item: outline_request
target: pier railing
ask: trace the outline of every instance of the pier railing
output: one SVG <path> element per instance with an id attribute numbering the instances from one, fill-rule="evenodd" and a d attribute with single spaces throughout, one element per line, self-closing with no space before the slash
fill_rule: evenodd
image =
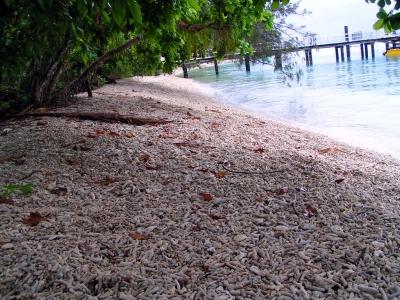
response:
<path id="1" fill-rule="evenodd" d="M 323 36 L 318 36 L 306 39 L 307 40 L 302 41 L 302 44 L 307 47 L 308 46 L 320 46 L 338 43 L 353 42 L 369 40 L 378 40 L 391 37 L 392 36 L 398 36 L 397 33 L 393 33 L 387 34 L 382 30 L 378 31 L 368 32 L 359 31 L 346 34 L 342 34 Z"/>

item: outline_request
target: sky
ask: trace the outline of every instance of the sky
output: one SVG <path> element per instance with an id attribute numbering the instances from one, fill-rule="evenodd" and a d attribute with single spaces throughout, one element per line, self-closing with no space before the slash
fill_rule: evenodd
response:
<path id="1" fill-rule="evenodd" d="M 320 36 L 339 35 L 344 33 L 344 26 L 347 25 L 349 29 L 349 33 L 360 31 L 367 32 L 372 32 L 374 31 L 372 27 L 377 20 L 376 15 L 379 9 L 376 3 L 367 4 L 364 0 L 302 0 L 300 6 L 300 10 L 306 9 L 312 12 L 312 15 L 299 18 L 293 17 L 287 20 L 288 23 L 292 23 L 298 25 L 306 25 L 307 30 Z M 298 0 L 290 0 L 294 2 Z"/>

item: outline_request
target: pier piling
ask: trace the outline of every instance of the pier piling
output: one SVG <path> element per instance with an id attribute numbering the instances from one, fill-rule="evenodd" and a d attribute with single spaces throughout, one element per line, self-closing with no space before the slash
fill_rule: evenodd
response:
<path id="1" fill-rule="evenodd" d="M 341 60 L 342 62 L 345 61 L 344 54 L 344 47 L 342 46 L 340 47 L 341 53 Z"/>
<path id="2" fill-rule="evenodd" d="M 365 54 L 365 58 L 368 59 L 368 44 L 365 43 L 364 46 Z"/>
<path id="3" fill-rule="evenodd" d="M 375 58 L 375 54 L 374 43 L 369 44 L 371 45 L 371 54 L 372 58 Z"/>
<path id="4" fill-rule="evenodd" d="M 335 47 L 336 62 L 339 62 L 339 51 L 338 53 L 339 47 Z"/>
<path id="5" fill-rule="evenodd" d="M 245 59 L 245 67 L 247 72 L 250 72 L 250 59 L 249 54 L 246 54 Z"/>
<path id="6" fill-rule="evenodd" d="M 214 57 L 214 62 L 215 72 L 217 76 L 219 74 L 218 63 L 217 59 Z"/>
<path id="7" fill-rule="evenodd" d="M 362 59 L 364 59 L 364 48 L 363 44 L 360 44 L 361 56 Z"/>

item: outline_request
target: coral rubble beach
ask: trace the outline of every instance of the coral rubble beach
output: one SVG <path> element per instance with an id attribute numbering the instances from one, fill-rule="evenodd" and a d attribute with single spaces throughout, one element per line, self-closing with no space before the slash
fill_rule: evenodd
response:
<path id="1" fill-rule="evenodd" d="M 10 184 L 35 184 L 31 194 L 25 195 L 17 188 L 0 205 L 1 222 L 0 245 L 0 299 L 319 299 L 400 299 L 400 184 L 400 162 L 392 157 L 347 145 L 318 134 L 257 117 L 219 103 L 190 80 L 167 75 L 120 80 L 95 91 L 93 98 L 80 97 L 79 102 L 56 112 L 113 113 L 173 121 L 166 124 L 141 126 L 66 118 L 41 117 L 0 122 L 0 188 Z M 31 226 L 32 212 L 41 216 L 37 226 Z"/>

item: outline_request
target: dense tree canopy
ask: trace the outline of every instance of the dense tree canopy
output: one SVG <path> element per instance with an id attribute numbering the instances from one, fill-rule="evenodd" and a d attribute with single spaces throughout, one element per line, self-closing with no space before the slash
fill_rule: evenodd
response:
<path id="1" fill-rule="evenodd" d="M 135 45 L 134 51 L 129 52 L 141 63 L 135 67 L 151 70 L 157 68 L 170 73 L 176 65 L 193 53 L 201 52 L 211 44 L 220 56 L 235 49 L 248 50 L 248 45 L 244 40 L 251 32 L 256 21 L 262 21 L 267 28 L 272 26 L 273 16 L 266 8 L 267 3 L 271 4 L 270 9 L 278 9 L 280 5 L 287 5 L 289 0 L 104 0 L 97 1 L 78 0 L 5 0 L 0 3 L 0 58 L 0 83 L 3 88 L 13 89 L 21 99 L 39 106 L 54 102 L 69 96 L 80 89 L 105 63 Z"/>

